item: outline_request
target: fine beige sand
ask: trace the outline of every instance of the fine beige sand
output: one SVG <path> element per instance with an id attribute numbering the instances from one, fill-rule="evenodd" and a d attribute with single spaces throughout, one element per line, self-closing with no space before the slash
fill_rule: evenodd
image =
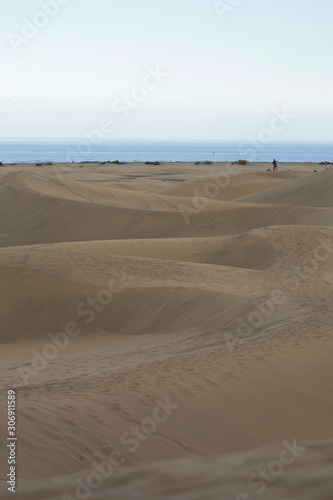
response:
<path id="1" fill-rule="evenodd" d="M 212 165 L 174 164 L 160 166 L 75 164 L 40 167 L 21 165 L 0 167 L 0 326 L 1 388 L 0 424 L 2 443 L 0 461 L 2 499 L 12 498 L 13 493 L 6 493 L 7 455 L 7 389 L 17 389 L 17 452 L 18 498 L 24 500 L 68 499 L 226 500 L 275 499 L 329 500 L 333 498 L 333 371 L 332 366 L 333 344 L 333 170 L 315 164 L 282 164 L 278 173 L 267 172 L 268 164 L 252 164 L 242 167 L 225 163 Z"/>

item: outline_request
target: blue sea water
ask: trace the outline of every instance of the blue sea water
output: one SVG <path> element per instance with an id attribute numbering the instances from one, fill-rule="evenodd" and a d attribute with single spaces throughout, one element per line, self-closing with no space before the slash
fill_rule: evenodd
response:
<path id="1" fill-rule="evenodd" d="M 333 162 L 333 143 L 315 142 L 274 142 L 267 144 L 257 144 L 246 141 L 242 142 L 232 141 L 198 141 L 120 140 L 104 141 L 94 145 L 86 139 L 82 139 L 58 140 L 60 139 L 48 140 L 29 139 L 21 140 L 0 140 L 0 161 L 4 163 L 72 162 L 111 161 L 117 160 L 126 162 L 139 161 L 181 162 L 210 161 L 222 162 L 242 159 L 255 162 L 271 162 L 274 158 L 280 162 L 319 162 L 326 161 Z"/>

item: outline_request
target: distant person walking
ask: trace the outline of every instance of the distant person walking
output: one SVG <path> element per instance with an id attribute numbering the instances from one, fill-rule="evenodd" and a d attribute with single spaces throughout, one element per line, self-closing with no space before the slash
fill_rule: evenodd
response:
<path id="1" fill-rule="evenodd" d="M 273 163 L 273 171 L 278 171 L 278 166 L 276 161 L 274 158 Z"/>

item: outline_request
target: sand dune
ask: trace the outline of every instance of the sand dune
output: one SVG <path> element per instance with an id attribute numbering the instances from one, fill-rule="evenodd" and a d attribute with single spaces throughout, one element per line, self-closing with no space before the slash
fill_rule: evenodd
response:
<path id="1" fill-rule="evenodd" d="M 270 189 L 265 192 L 258 193 L 242 198 L 243 201 L 258 203 L 264 203 L 295 206 L 320 207 L 333 207 L 333 169 L 328 169 L 330 170 L 318 173 L 309 177 L 302 178 L 285 186 L 281 186 Z"/>
<path id="2" fill-rule="evenodd" d="M 230 308 L 227 296 L 231 294 L 234 305 L 238 296 L 244 305 L 276 288 L 285 291 L 293 276 L 292 272 L 282 282 L 281 271 L 286 273 L 309 255 L 314 255 L 318 247 L 325 253 L 325 244 L 333 235 L 333 229 L 320 227 L 280 226 L 260 230 L 230 238 L 199 238 L 194 244 L 192 239 L 186 240 L 119 241 L 15 247 L 3 248 L 0 252 L 0 274 L 4 282 L 10 281 L 11 285 L 4 296 L 1 318 L 4 329 L 4 341 L 23 330 L 29 338 L 53 328 L 60 328 L 87 296 L 95 296 L 100 289 L 107 289 L 110 280 L 114 280 L 115 295 L 116 305 L 109 311 L 114 333 L 124 322 L 123 313 L 135 304 L 135 314 L 130 323 L 128 318 L 122 330 L 133 332 L 161 330 L 167 332 L 173 323 L 176 332 L 179 325 L 169 317 L 173 307 L 177 309 L 175 317 L 184 328 L 193 328 L 200 317 L 203 329 L 207 326 L 204 317 L 212 317 L 215 302 L 216 308 L 213 324 L 217 321 L 216 314 L 219 310 L 226 322 L 231 321 L 221 303 Z M 332 255 L 323 262 L 319 262 L 312 280 L 327 278 L 331 270 Z M 94 329 L 98 331 L 107 320 L 104 311 L 94 323 Z M 234 307 L 231 317 L 240 315 L 242 311 Z M 143 304 L 150 304 L 152 309 L 147 320 L 147 309 Z M 297 290 L 297 300 L 302 296 L 303 290 Z M 122 283 L 126 284 L 125 290 L 121 290 Z"/>
<path id="3" fill-rule="evenodd" d="M 86 478 L 113 453 L 123 458 L 114 471 L 89 497 L 127 499 L 226 499 L 249 500 L 255 491 L 248 484 L 249 476 L 278 458 L 286 441 L 306 444 L 308 449 L 268 485 L 261 498 L 323 500 L 331 497 L 332 402 L 333 220 L 331 172 L 314 173 L 287 165 L 276 175 L 260 166 L 234 177 L 212 198 L 199 197 L 213 177 L 207 177 L 206 167 L 180 166 L 177 180 L 176 166 L 161 166 L 161 170 L 136 165 L 120 167 L 68 166 L 59 171 L 26 167 L 2 175 L 0 185 L 0 349 L 2 369 L 1 390 L 18 389 L 19 476 L 21 497 L 30 500 L 59 498 L 66 492 L 76 498 L 76 478 Z M 6 407 L 0 406 L 0 432 L 6 436 Z M 7 471 L 7 450 L 0 450 L 1 471 Z M 223 164 L 216 173 L 215 185 L 220 186 L 226 168 Z M 0 482 L 5 491 L 5 474 L 1 473 Z M 236 452 L 241 455 L 221 456 Z"/>
<path id="4" fill-rule="evenodd" d="M 333 208 L 284 207 L 221 201 L 214 199 L 196 196 L 192 198 L 142 193 L 103 187 L 86 185 L 81 182 L 59 178 L 53 175 L 18 172 L 6 175 L 0 185 L 0 197 L 7 208 L 0 213 L 0 226 L 6 238 L 0 240 L 0 246 L 6 246 L 75 241 L 86 241 L 124 239 L 198 237 L 238 234 L 260 227 L 275 225 L 299 224 L 306 225 L 331 225 L 333 221 Z M 217 192 L 227 192 L 229 187 L 223 188 L 217 183 Z M 283 187 L 289 189 L 296 181 Z M 305 177 L 305 181 L 310 182 L 311 177 Z M 245 184 L 248 176 L 242 176 Z"/>
<path id="5" fill-rule="evenodd" d="M 239 175 L 228 175 L 221 173 L 215 176 L 217 179 L 224 188 L 219 191 L 217 199 L 225 201 L 231 201 L 249 195 L 267 190 L 278 186 L 282 186 L 295 180 L 301 179 L 310 175 L 308 172 L 281 171 L 273 175 L 266 172 L 251 172 L 249 173 L 243 172 Z M 199 191 L 204 192 L 205 188 L 215 177 L 211 175 L 208 177 L 201 177 L 181 183 L 177 183 L 177 185 L 163 189 L 163 194 L 192 197 Z M 232 166 L 228 172 L 233 173 Z M 236 173 L 238 167 L 234 167 Z"/>
<path id="6" fill-rule="evenodd" d="M 22 486 L 22 492 L 27 500 L 42 498 L 53 500 L 60 498 L 64 491 L 71 491 L 75 498 L 75 486 L 81 494 L 93 492 L 95 498 L 99 500 L 135 500 L 144 498 L 148 500 L 170 500 L 176 498 L 175 493 L 181 492 L 182 498 L 213 500 L 250 498 L 254 495 L 266 500 L 279 500 L 284 497 L 290 500 L 325 500 L 330 498 L 327 493 L 333 490 L 333 466 L 332 461 L 333 445 L 331 441 L 327 443 L 303 444 L 299 445 L 305 449 L 296 460 L 289 454 L 287 460 L 292 460 L 291 464 L 285 466 L 278 460 L 284 450 L 280 448 L 265 449 L 241 455 L 233 455 L 226 458 L 189 461 L 185 460 L 130 469 L 114 478 L 104 480 L 99 489 L 98 495 L 85 483 L 87 476 L 82 475 L 81 482 L 75 482 L 78 478 L 65 477 L 56 481 L 43 482 L 38 486 Z M 260 479 L 258 470 L 265 471 L 271 464 L 275 465 L 274 475 L 268 473 L 267 480 Z M 3 499 L 12 498 L 9 494 Z"/>
<path id="7" fill-rule="evenodd" d="M 212 264 L 262 270 L 274 266 L 276 261 L 275 248 L 263 237 L 252 232 L 232 236 L 197 238 L 140 239 L 128 240 L 112 240 L 38 245 L 22 248 L 22 252 L 38 251 L 82 253 L 104 255 L 118 255 L 149 258 L 154 259 L 171 260 Z M 10 255 L 7 251 L 1 255 Z"/>

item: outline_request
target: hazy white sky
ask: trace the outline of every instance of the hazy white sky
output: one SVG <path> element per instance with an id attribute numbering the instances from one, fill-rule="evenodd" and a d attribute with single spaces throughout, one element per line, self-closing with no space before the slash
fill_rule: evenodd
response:
<path id="1" fill-rule="evenodd" d="M 255 134 L 269 123 L 276 109 L 285 108 L 297 118 L 277 136 L 276 140 L 331 140 L 333 124 L 332 92 L 333 80 L 332 51 L 333 47 L 333 0 L 227 0 L 219 2 L 217 8 L 212 0 L 11 0 L 0 0 L 1 60 L 0 101 L 0 137 L 80 137 L 103 125 L 104 138 L 244 139 Z M 154 78 L 148 72 L 159 67 L 164 76 Z"/>

